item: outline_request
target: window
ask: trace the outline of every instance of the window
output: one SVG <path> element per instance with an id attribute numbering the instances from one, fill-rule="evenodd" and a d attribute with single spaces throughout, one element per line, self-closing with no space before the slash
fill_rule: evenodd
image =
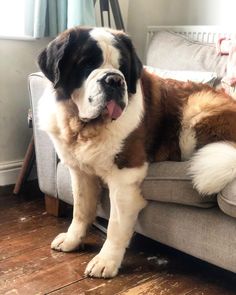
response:
<path id="1" fill-rule="evenodd" d="M 25 4 L 25 0 L 0 0 L 0 36 L 17 36 L 24 36 L 24 22 Z"/>

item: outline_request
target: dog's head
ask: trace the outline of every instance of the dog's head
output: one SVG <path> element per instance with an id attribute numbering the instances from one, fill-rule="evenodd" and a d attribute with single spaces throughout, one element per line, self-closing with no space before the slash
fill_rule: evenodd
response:
<path id="1" fill-rule="evenodd" d="M 122 113 L 128 104 L 130 96 L 136 93 L 136 86 L 142 70 L 142 65 L 136 53 L 129 37 L 121 31 L 116 31 L 100 28 L 87 28 L 75 27 L 64 32 L 51 42 L 42 52 L 39 56 L 38 61 L 40 68 L 45 75 L 53 84 L 56 91 L 58 100 L 72 99 L 78 108 L 80 120 L 87 122 L 99 118 L 105 118 L 117 119 Z"/>

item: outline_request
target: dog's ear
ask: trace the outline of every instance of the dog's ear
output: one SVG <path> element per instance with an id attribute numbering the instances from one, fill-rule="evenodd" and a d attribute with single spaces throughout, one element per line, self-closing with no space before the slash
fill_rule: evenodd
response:
<path id="1" fill-rule="evenodd" d="M 133 45 L 131 39 L 125 34 L 124 33 L 116 35 L 123 46 L 118 45 L 118 46 L 121 51 L 121 53 L 123 61 L 121 59 L 121 70 L 125 76 L 128 88 L 128 92 L 132 94 L 136 94 L 136 87 L 137 81 L 141 76 L 141 74 L 143 67 L 142 63 L 139 58 Z"/>
<path id="2" fill-rule="evenodd" d="M 73 41 L 73 34 L 74 33 L 70 32 L 66 34 L 63 34 L 55 39 L 51 42 L 49 44 L 40 54 L 38 58 L 38 64 L 41 70 L 44 74 L 53 84 L 55 88 L 56 88 L 60 85 L 61 73 L 63 69 L 63 60 L 65 59 L 70 46 Z"/>

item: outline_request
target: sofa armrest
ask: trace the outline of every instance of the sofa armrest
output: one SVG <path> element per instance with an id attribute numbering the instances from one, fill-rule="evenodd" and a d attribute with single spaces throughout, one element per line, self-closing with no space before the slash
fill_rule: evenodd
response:
<path id="1" fill-rule="evenodd" d="M 236 179 L 235 179 L 227 185 L 226 186 L 218 195 L 217 198 L 218 204 L 221 210 L 226 214 L 232 217 L 236 218 Z"/>
<path id="2" fill-rule="evenodd" d="M 34 73 L 29 76 L 28 80 L 29 92 L 31 105 L 33 117 L 33 126 L 35 146 L 36 157 L 37 169 L 39 185 L 41 191 L 48 195 L 52 196 L 57 197 L 56 177 L 57 161 L 57 156 L 55 150 L 51 141 L 48 135 L 43 131 L 38 129 L 38 119 L 37 112 L 38 102 L 46 86 L 47 81 L 42 73 Z"/>

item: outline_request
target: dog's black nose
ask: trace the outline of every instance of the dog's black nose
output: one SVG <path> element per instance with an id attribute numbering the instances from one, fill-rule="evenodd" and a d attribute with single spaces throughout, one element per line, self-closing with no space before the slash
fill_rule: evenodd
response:
<path id="1" fill-rule="evenodd" d="M 104 78 L 104 83 L 113 88 L 119 88 L 124 86 L 124 82 L 123 77 L 118 74 L 114 73 L 110 73 L 112 74 L 107 74 Z"/>

